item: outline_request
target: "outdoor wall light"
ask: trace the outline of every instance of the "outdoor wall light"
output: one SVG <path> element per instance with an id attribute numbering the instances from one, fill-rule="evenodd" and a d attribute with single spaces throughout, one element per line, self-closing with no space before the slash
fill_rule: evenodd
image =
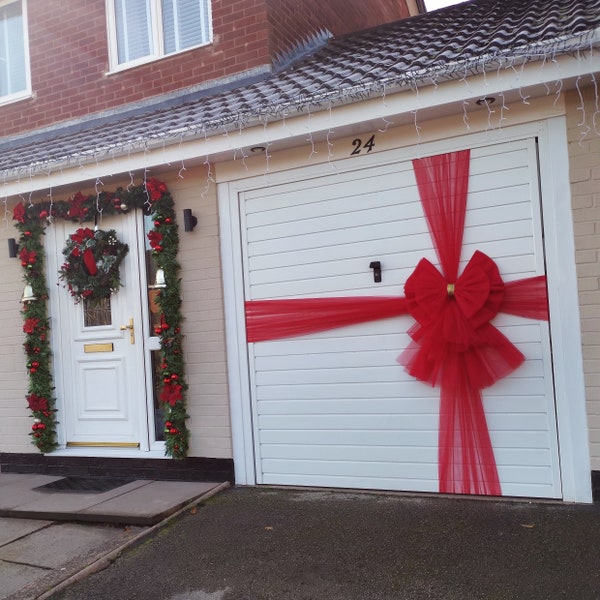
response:
<path id="1" fill-rule="evenodd" d="M 479 106 L 486 106 L 488 107 L 496 101 L 495 97 L 484 97 L 477 100 L 476 103 Z"/>
<path id="2" fill-rule="evenodd" d="M 184 209 L 183 212 L 184 225 L 184 229 L 187 233 L 193 231 L 199 220 L 192 213 L 192 209 Z"/>
<path id="3" fill-rule="evenodd" d="M 15 238 L 8 238 L 8 242 L 9 256 L 11 258 L 16 258 L 18 255 L 19 250 L 19 246 Z"/>

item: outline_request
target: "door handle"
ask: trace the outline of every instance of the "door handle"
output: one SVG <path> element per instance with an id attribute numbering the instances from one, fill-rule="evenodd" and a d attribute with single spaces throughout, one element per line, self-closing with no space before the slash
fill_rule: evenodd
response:
<path id="1" fill-rule="evenodd" d="M 130 336 L 130 344 L 135 344 L 134 323 L 134 319 L 130 317 L 128 325 L 121 325 L 120 328 L 121 331 L 129 330 Z"/>

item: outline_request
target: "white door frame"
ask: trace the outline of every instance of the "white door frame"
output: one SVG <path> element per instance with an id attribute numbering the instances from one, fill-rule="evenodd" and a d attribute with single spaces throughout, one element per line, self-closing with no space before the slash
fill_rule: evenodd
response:
<path id="1" fill-rule="evenodd" d="M 508 128 L 500 131 L 468 134 L 459 137 L 422 144 L 418 150 L 419 156 L 434 155 L 459 149 L 524 138 L 538 137 L 542 204 L 544 219 L 545 248 L 549 298 L 560 468 L 564 501 L 588 503 L 592 501 L 588 436 L 575 255 L 575 245 L 571 212 L 566 123 L 564 117 L 555 117 L 546 120 Z M 217 184 L 218 196 L 229 384 L 235 477 L 238 484 L 255 485 L 257 480 L 254 450 L 249 368 L 244 315 L 244 283 L 238 203 L 238 194 L 243 191 L 331 173 L 331 165 L 327 163 L 279 172 L 269 172 L 268 183 L 262 175 Z M 413 159 L 416 148 L 408 147 L 366 155 L 361 161 L 361 169 L 370 165 Z M 356 169 L 356 163 L 352 158 L 335 162 L 338 172 Z"/>
<path id="2" fill-rule="evenodd" d="M 149 308 L 144 296 L 147 285 L 146 271 L 144 267 L 144 254 L 146 247 L 146 239 L 143 231 L 142 214 L 137 211 L 113 218 L 130 219 L 129 227 L 132 231 L 131 236 L 137 252 L 129 254 L 125 261 L 138 257 L 137 263 L 129 265 L 129 276 L 137 280 L 140 290 L 140 296 L 134 300 L 140 303 L 141 320 L 135 327 L 135 334 L 142 346 L 139 350 L 143 356 L 143 370 L 146 389 L 146 404 L 140 419 L 141 436 L 139 449 L 85 447 L 66 448 L 66 434 L 65 423 L 61 423 L 60 414 L 65 415 L 65 394 L 69 391 L 61 375 L 64 371 L 62 352 L 62 332 L 52 324 L 59 323 L 59 293 L 58 286 L 51 284 L 49 288 L 49 311 L 51 323 L 51 345 L 53 356 L 53 373 L 59 419 L 57 430 L 58 449 L 53 452 L 54 455 L 114 457 L 165 458 L 164 442 L 154 441 L 153 382 L 150 356 L 152 350 L 159 349 L 158 339 L 152 336 L 150 328 Z M 66 240 L 57 239 L 55 226 L 51 225 L 46 230 L 47 274 L 53 273 L 54 279 L 62 261 L 62 249 Z M 85 223 L 80 226 L 93 228 L 93 224 Z M 128 336 L 130 332 L 124 331 L 123 335 Z"/>

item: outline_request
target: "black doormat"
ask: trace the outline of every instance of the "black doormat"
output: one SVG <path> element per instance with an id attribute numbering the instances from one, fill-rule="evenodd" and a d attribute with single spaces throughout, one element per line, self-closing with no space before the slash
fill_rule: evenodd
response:
<path id="1" fill-rule="evenodd" d="M 81 477 L 74 476 L 63 478 L 42 486 L 33 489 L 43 492 L 87 493 L 99 493 L 109 491 L 117 488 L 135 480 L 126 478 L 90 477 Z"/>

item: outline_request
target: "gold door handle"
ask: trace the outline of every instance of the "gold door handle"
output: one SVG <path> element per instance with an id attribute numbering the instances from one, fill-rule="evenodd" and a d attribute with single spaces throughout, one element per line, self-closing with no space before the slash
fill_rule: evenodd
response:
<path id="1" fill-rule="evenodd" d="M 135 344 L 134 323 L 134 319 L 130 317 L 128 325 L 121 325 L 120 328 L 121 331 L 129 330 L 130 334 L 130 344 Z"/>

